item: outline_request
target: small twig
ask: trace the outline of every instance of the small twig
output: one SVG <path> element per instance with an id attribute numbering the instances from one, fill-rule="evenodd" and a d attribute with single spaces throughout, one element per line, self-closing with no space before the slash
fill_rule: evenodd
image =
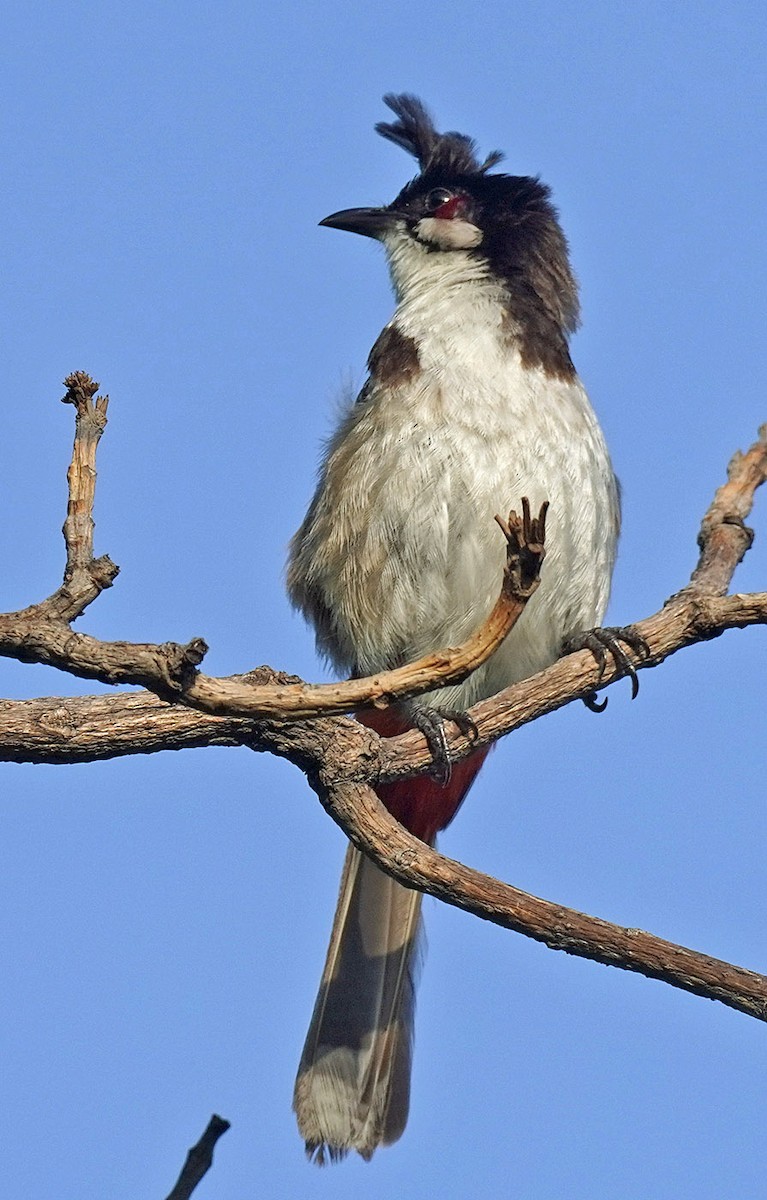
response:
<path id="1" fill-rule="evenodd" d="M 72 460 L 68 472 L 69 498 L 67 515 L 63 529 L 67 553 L 65 581 L 70 582 L 77 572 L 88 569 L 93 559 L 93 539 L 94 523 L 92 515 L 95 496 L 96 472 L 96 448 L 107 422 L 108 396 L 97 397 L 99 384 L 83 372 L 74 372 L 65 381 L 67 391 L 61 402 L 74 405 L 76 412 L 76 429 Z"/>
<path id="2" fill-rule="evenodd" d="M 767 477 L 767 423 L 758 430 L 758 440 L 744 453 L 737 451 L 728 465 L 728 481 L 717 490 L 711 505 L 703 519 L 698 537 L 700 556 L 688 587 L 708 595 L 724 595 L 728 590 L 734 570 L 753 542 L 753 532 L 743 524 L 751 511 L 755 492 Z"/>
<path id="3" fill-rule="evenodd" d="M 166 1200 L 188 1200 L 201 1180 L 211 1167 L 215 1145 L 220 1138 L 230 1127 L 230 1123 L 214 1113 L 200 1139 L 188 1152 L 186 1160 L 176 1183 Z"/>
<path id="4" fill-rule="evenodd" d="M 110 587 L 120 570 L 106 555 L 96 560 L 93 556 L 94 509 L 97 447 L 107 422 L 108 396 L 97 396 L 99 384 L 83 371 L 70 374 L 64 381 L 67 391 L 61 402 L 74 405 L 76 411 L 75 434 L 72 457 L 67 475 L 68 485 L 67 515 L 62 529 L 66 548 L 66 563 L 62 586 L 46 600 L 25 610 L 24 614 L 30 622 L 39 619 L 55 622 L 70 623 L 82 614 L 87 606 L 106 588 Z"/>

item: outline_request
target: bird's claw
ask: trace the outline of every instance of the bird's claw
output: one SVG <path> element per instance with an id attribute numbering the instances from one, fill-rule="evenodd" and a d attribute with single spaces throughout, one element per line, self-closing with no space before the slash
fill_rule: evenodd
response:
<path id="1" fill-rule="evenodd" d="M 580 632 L 567 639 L 563 647 L 565 654 L 587 649 L 592 653 L 597 663 L 597 685 L 601 682 L 607 665 L 607 655 L 610 654 L 619 670 L 631 679 L 632 700 L 638 695 L 639 683 L 635 667 L 621 643 L 629 647 L 640 661 L 647 658 L 651 651 L 645 639 L 630 627 L 603 627 Z M 603 712 L 607 705 L 607 698 L 602 702 L 598 702 L 596 698 L 597 692 L 593 691 L 582 700 L 590 710 L 596 712 Z"/>
<path id="2" fill-rule="evenodd" d="M 446 786 L 450 781 L 452 774 L 452 764 L 445 729 L 446 721 L 452 721 L 457 725 L 463 735 L 472 741 L 477 739 L 479 732 L 476 724 L 465 711 L 422 705 L 414 705 L 411 710 L 413 724 L 424 736 L 432 756 L 431 774 L 442 786 Z"/>

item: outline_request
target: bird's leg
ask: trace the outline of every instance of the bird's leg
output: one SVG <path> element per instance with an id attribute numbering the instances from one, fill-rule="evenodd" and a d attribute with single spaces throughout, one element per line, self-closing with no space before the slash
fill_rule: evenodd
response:
<path id="1" fill-rule="evenodd" d="M 609 653 L 620 671 L 631 678 L 632 699 L 636 698 L 639 688 L 639 682 L 634 665 L 621 644 L 624 643 L 641 660 L 649 657 L 650 649 L 645 639 L 632 628 L 633 627 L 604 627 L 581 631 L 567 638 L 563 644 L 563 653 L 567 654 L 586 649 L 592 652 L 598 667 L 597 685 L 601 682 L 607 663 L 607 654 Z M 584 698 L 584 702 L 591 711 L 603 712 L 607 704 L 607 699 L 600 703 L 596 699 L 596 690 Z"/>
<path id="2" fill-rule="evenodd" d="M 431 775 L 442 785 L 446 786 L 450 781 L 452 773 L 452 765 L 445 730 L 445 723 L 452 720 L 468 740 L 474 740 L 479 736 L 476 724 L 465 711 L 414 703 L 408 706 L 410 716 L 414 726 L 424 735 L 432 755 Z"/>

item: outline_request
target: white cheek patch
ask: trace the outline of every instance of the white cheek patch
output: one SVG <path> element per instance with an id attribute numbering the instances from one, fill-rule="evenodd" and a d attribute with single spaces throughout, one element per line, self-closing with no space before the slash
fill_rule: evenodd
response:
<path id="1" fill-rule="evenodd" d="M 435 217 L 424 217 L 415 226 L 416 235 L 422 240 L 438 246 L 444 249 L 467 249 L 475 247 L 481 243 L 483 236 L 482 231 L 472 223 L 458 218 L 446 219 Z"/>

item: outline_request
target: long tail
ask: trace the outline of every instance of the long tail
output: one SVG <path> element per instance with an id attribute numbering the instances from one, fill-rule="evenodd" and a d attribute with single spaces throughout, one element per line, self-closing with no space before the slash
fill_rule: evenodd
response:
<path id="1" fill-rule="evenodd" d="M 309 1157 L 320 1164 L 342 1158 L 352 1148 L 369 1160 L 378 1146 L 396 1142 L 407 1125 L 421 901 L 421 894 L 405 888 L 389 878 L 353 847 L 348 847 L 328 953 L 296 1081 L 293 1106 Z M 427 778 L 379 787 L 381 799 L 400 821 L 427 842 L 453 817 L 487 754 L 484 749 L 456 766 L 446 788 Z"/>
<path id="2" fill-rule="evenodd" d="M 404 1130 L 408 1114 L 416 961 L 421 894 L 403 888 L 379 870 L 351 845 L 347 852 L 329 950 L 295 1085 L 294 1108 L 308 1155 L 320 1164 L 341 1158 L 352 1148 L 368 1160 L 378 1145 L 394 1142 Z"/>

